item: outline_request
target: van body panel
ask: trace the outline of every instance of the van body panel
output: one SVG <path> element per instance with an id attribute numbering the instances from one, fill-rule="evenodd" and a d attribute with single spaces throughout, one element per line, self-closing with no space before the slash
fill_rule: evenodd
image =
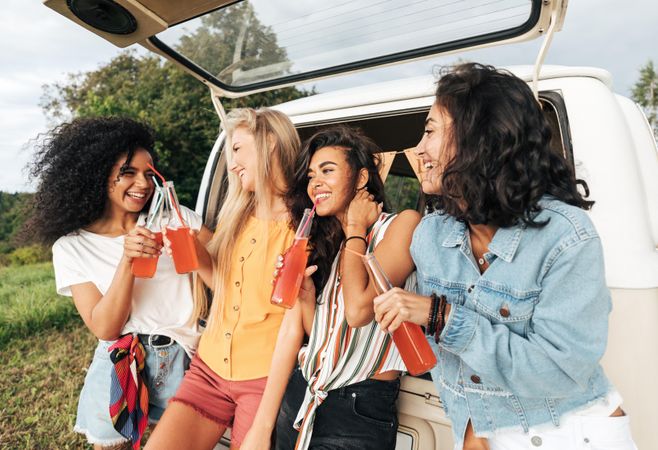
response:
<path id="1" fill-rule="evenodd" d="M 649 123 L 640 106 L 629 99 L 620 95 L 615 96 L 626 118 L 627 125 L 634 143 L 637 166 L 641 175 L 640 180 L 643 186 L 644 202 L 645 210 L 648 216 L 654 244 L 658 250 L 658 176 L 658 149 Z"/>
<path id="2" fill-rule="evenodd" d="M 629 416 L 634 439 L 639 449 L 658 449 L 658 432 L 656 428 L 658 420 L 658 347 L 658 288 L 650 289 L 611 289 L 613 308 L 609 321 L 608 345 L 602 361 L 605 373 L 623 397 L 623 408 Z"/>

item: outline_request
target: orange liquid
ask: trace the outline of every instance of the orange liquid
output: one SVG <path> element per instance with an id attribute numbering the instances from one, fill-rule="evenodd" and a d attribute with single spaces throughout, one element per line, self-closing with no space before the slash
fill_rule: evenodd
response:
<path id="1" fill-rule="evenodd" d="M 152 278 L 156 272 L 159 256 L 147 258 L 133 258 L 132 263 L 131 270 L 132 274 L 136 277 L 143 278 Z M 155 232 L 156 237 L 155 239 L 159 245 L 162 245 L 163 241 L 161 232 Z"/>
<path id="2" fill-rule="evenodd" d="M 409 322 L 403 322 L 401 326 L 393 332 L 393 340 L 410 374 L 416 376 L 426 372 L 436 365 L 437 361 L 435 355 L 430 346 L 420 326 Z"/>
<path id="3" fill-rule="evenodd" d="M 294 242 L 284 255 L 283 266 L 276 281 L 271 298 L 271 303 L 289 309 L 293 307 L 298 296 L 300 287 L 303 280 L 308 257 L 307 248 L 308 238 L 295 238 Z"/>
<path id="4" fill-rule="evenodd" d="M 180 227 L 182 228 L 175 229 L 167 228 L 167 237 L 171 244 L 172 257 L 174 262 L 176 272 L 180 274 L 188 273 L 197 269 L 199 265 L 195 247 L 194 238 L 190 235 L 190 231 L 189 227 Z"/>

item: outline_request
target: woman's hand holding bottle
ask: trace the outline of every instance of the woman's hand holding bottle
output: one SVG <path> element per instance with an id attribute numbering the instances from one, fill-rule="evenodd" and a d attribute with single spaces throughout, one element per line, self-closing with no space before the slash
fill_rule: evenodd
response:
<path id="1" fill-rule="evenodd" d="M 163 247 L 166 253 L 171 257 L 172 255 L 171 241 L 167 237 L 167 228 L 163 226 L 162 230 L 163 242 Z M 195 246 L 198 242 L 197 235 L 199 234 L 199 230 L 189 229 L 189 234 L 193 237 L 195 244 Z"/>
<path id="2" fill-rule="evenodd" d="M 124 239 L 124 257 L 129 263 L 135 258 L 153 258 L 158 257 L 161 253 L 162 245 L 156 239 L 156 234 L 144 227 L 140 226 L 137 226 L 127 234 Z"/>
<path id="3" fill-rule="evenodd" d="M 374 300 L 375 320 L 379 323 L 382 331 L 391 333 L 398 329 L 403 322 L 409 322 L 424 326 L 427 325 L 431 304 L 431 298 L 409 292 L 397 287 L 396 287 L 378 296 Z M 450 303 L 446 307 L 446 318 L 450 310 Z"/>
<path id="4" fill-rule="evenodd" d="M 304 272 L 304 277 L 299 290 L 298 299 L 303 302 L 315 302 L 316 299 L 315 294 L 315 286 L 311 277 L 313 273 L 315 273 L 318 267 L 315 265 L 311 265 L 306 268 Z M 275 284 L 284 265 L 284 255 L 278 255 L 273 274 L 272 285 Z"/>

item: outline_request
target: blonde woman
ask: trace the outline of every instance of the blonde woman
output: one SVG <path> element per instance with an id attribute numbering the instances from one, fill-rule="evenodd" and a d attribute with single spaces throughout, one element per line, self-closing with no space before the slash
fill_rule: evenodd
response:
<path id="1" fill-rule="evenodd" d="M 213 290 L 213 299 L 208 318 L 208 324 L 195 355 L 179 389 L 166 410 L 147 447 L 158 449 L 212 449 L 227 428 L 231 428 L 232 449 L 239 448 L 259 406 L 266 383 L 277 338 L 286 310 L 270 304 L 272 272 L 278 255 L 283 253 L 293 241 L 294 231 L 289 226 L 289 216 L 283 197 L 294 176 L 294 166 L 300 144 L 297 132 L 287 116 L 279 112 L 267 109 L 245 109 L 234 109 L 228 116 L 227 126 L 228 144 L 226 152 L 229 172 L 229 191 L 218 215 L 218 226 L 209 245 L 209 252 L 214 261 L 214 268 L 202 267 L 198 273 L 204 284 Z M 195 295 L 195 316 L 202 317 L 205 313 L 206 301 L 202 294 Z M 279 339 L 293 338 L 283 332 Z M 287 373 L 279 384 L 285 384 Z M 294 340 L 300 340 L 301 336 L 295 335 Z M 298 314 L 295 309 L 288 314 Z"/>

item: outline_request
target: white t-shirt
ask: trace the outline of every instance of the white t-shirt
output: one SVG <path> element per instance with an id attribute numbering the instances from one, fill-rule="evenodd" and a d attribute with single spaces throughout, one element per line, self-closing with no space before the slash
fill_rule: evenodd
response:
<path id="1" fill-rule="evenodd" d="M 193 309 L 193 301 L 190 274 L 179 275 L 175 271 L 173 260 L 164 251 L 158 261 L 156 274 L 151 279 L 135 278 L 131 314 L 120 333 L 160 334 L 170 337 L 180 344 L 190 356 L 195 352 L 200 334 L 195 326 L 187 325 Z M 52 249 L 57 293 L 61 295 L 72 296 L 71 286 L 88 282 L 92 282 L 104 296 L 107 292 L 123 253 L 124 236 L 112 237 L 103 236 L 80 229 L 58 239 L 54 244 Z M 192 229 L 199 230 L 202 224 L 202 218 L 187 208 L 181 206 L 181 214 Z M 138 224 L 144 224 L 144 215 L 139 218 Z"/>

